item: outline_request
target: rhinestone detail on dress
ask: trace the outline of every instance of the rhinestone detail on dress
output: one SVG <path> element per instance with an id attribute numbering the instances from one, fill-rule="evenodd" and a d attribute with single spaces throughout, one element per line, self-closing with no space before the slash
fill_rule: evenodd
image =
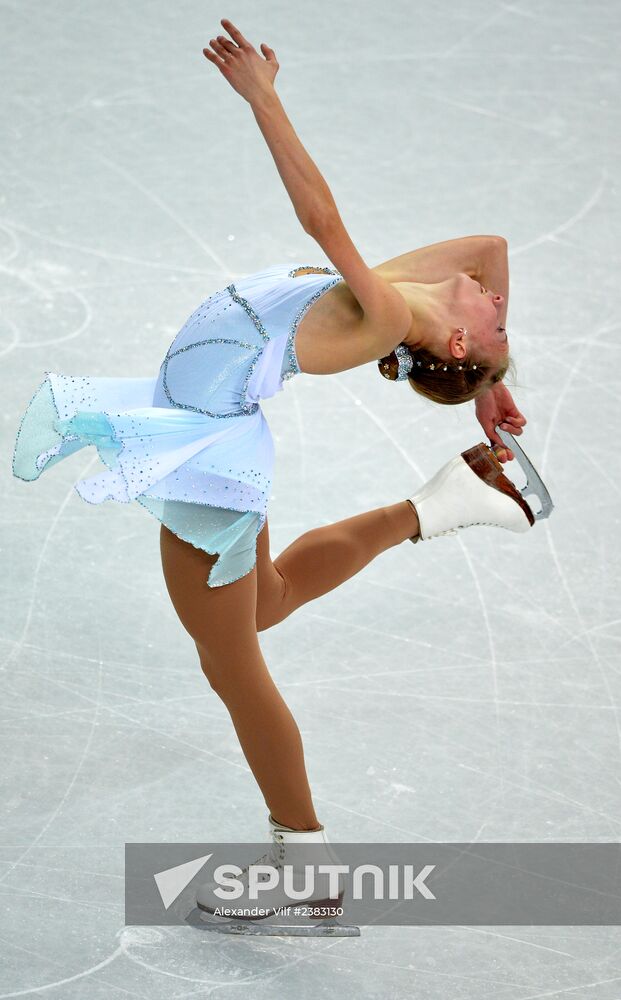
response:
<path id="1" fill-rule="evenodd" d="M 312 273 L 341 274 L 337 270 L 333 268 L 311 265 L 301 265 L 303 266 L 298 266 L 288 272 L 288 277 L 292 278 L 296 276 L 299 271 L 308 271 Z"/>
<path id="2" fill-rule="evenodd" d="M 338 275 L 335 280 L 322 285 L 303 305 L 294 318 L 289 331 L 286 344 L 282 374 L 282 381 L 288 381 L 301 372 L 295 351 L 294 341 L 298 326 L 306 312 L 315 301 L 336 284 L 344 279 L 336 269 L 307 265 L 297 267 L 288 272 L 288 277 L 294 278 L 297 272 L 313 267 L 315 273 Z"/>
<path id="3" fill-rule="evenodd" d="M 173 407 L 186 409 L 216 418 L 226 418 L 246 415 L 256 412 L 259 404 L 243 404 L 240 410 L 227 413 L 219 413 L 177 401 L 172 397 L 166 380 L 167 368 L 169 361 L 180 353 L 211 343 L 221 343 L 236 344 L 252 351 L 257 351 L 256 346 L 243 341 L 230 338 L 218 338 L 212 337 L 177 349 L 167 356 L 163 364 L 163 371 L 162 386 L 169 401 Z M 250 375 L 262 350 L 261 348 L 254 358 L 248 374 L 245 380 L 243 389 L 244 395 L 246 390 Z"/>
<path id="4" fill-rule="evenodd" d="M 227 288 L 227 290 L 235 302 L 243 308 L 253 323 L 258 332 L 265 342 L 269 342 L 270 338 L 260 319 L 248 301 L 238 293 L 233 282 Z M 255 369 L 257 362 L 263 351 L 262 347 L 257 353 L 250 366 L 243 384 L 241 410 L 242 414 L 253 414 L 259 407 L 259 403 L 250 403 L 246 402 L 246 395 L 249 383 Z"/>

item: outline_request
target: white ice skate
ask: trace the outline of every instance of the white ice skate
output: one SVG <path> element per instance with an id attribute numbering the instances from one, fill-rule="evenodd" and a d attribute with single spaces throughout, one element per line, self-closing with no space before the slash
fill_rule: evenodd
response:
<path id="1" fill-rule="evenodd" d="M 518 462 L 527 475 L 527 482 L 520 492 L 504 472 L 503 467 L 493 451 L 488 445 L 481 443 L 465 451 L 442 467 L 414 496 L 408 498 L 418 514 L 420 534 L 411 538 L 412 542 L 457 533 L 457 529 L 478 525 L 499 527 L 518 532 L 525 532 L 538 520 L 549 516 L 553 508 L 550 496 L 542 480 L 511 434 L 496 428 L 506 446 L 513 450 Z M 540 499 L 541 509 L 535 513 L 524 498 L 534 492 Z"/>
<path id="2" fill-rule="evenodd" d="M 340 875 L 333 877 L 338 887 L 338 895 L 330 895 L 329 875 L 316 872 L 316 865 L 333 865 L 342 863 L 329 843 L 323 825 L 318 831 L 296 831 L 277 822 L 269 815 L 269 830 L 272 842 L 269 851 L 244 869 L 238 880 L 244 885 L 244 892 L 234 900 L 228 901 L 216 895 L 217 883 L 211 882 L 200 885 L 196 895 L 197 908 L 186 918 L 193 926 L 227 933 L 244 934 L 311 936 L 360 936 L 359 927 L 339 923 L 336 918 L 343 902 L 343 881 Z M 306 899 L 294 900 L 285 892 L 283 865 L 291 866 L 292 884 L 294 889 L 301 892 L 307 884 L 305 865 L 313 866 L 314 886 L 312 894 Z M 279 876 L 277 885 L 257 894 L 258 898 L 251 897 L 249 880 L 251 868 L 258 865 L 266 867 L 265 872 L 255 870 L 259 881 L 268 881 L 272 876 L 268 869 L 275 870 Z M 300 917 L 293 912 L 296 903 L 305 911 L 306 906 L 316 911 L 316 916 Z M 257 906 L 262 911 L 256 915 Z"/>

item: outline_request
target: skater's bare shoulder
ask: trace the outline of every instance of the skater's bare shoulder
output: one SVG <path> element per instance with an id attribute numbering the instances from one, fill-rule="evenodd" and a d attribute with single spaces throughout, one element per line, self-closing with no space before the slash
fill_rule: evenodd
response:
<path id="1" fill-rule="evenodd" d="M 387 336 L 395 338 L 395 344 L 407 336 L 412 322 L 411 311 L 403 297 L 390 281 L 375 269 L 366 264 L 350 237 L 336 209 L 333 213 L 323 217 L 321 221 L 316 221 L 306 229 L 321 247 L 339 272 L 360 309 L 359 330 L 362 337 L 376 338 L 378 349 L 382 346 Z M 371 353 L 376 353 L 373 346 Z"/>

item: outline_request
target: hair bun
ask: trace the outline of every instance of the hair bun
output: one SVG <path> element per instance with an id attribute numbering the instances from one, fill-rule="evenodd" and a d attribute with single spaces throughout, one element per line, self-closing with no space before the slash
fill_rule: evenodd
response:
<path id="1" fill-rule="evenodd" d="M 398 379 L 398 360 L 396 354 L 393 352 L 377 361 L 378 369 L 384 378 L 394 381 Z"/>
<path id="2" fill-rule="evenodd" d="M 393 380 L 403 380 L 408 377 L 413 367 L 413 358 L 409 347 L 401 342 L 389 355 L 382 358 L 378 361 L 378 366 L 381 374 L 386 378 Z"/>

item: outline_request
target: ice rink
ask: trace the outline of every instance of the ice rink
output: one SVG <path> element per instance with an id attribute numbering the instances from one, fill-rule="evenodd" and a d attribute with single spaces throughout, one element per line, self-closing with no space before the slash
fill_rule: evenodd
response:
<path id="1" fill-rule="evenodd" d="M 0 997 L 40 996 L 62 1000 L 142 998 L 419 998 L 423 1000 L 619 1000 L 621 957 L 617 927 L 552 926 L 363 927 L 359 939 L 231 938 L 174 927 L 124 927 L 124 843 L 256 841 L 266 837 L 267 812 L 224 706 L 210 688 L 166 593 L 159 557 L 159 523 L 137 504 L 84 504 L 72 484 L 101 468 L 95 448 L 85 448 L 30 484 L 11 476 L 11 456 L 22 413 L 47 371 L 75 375 L 155 375 L 174 335 L 200 301 L 237 278 L 276 262 L 326 266 L 329 260 L 301 227 L 250 108 L 201 54 L 228 16 L 256 46 L 266 41 L 281 62 L 275 87 L 302 142 L 323 173 L 355 245 L 370 265 L 427 244 L 470 234 L 500 234 L 508 239 L 511 281 L 507 328 L 518 371 L 513 395 L 529 421 L 520 442 L 542 473 L 557 509 L 525 536 L 488 528 L 388 550 L 352 579 L 261 635 L 262 653 L 301 730 L 317 812 L 332 842 L 617 842 L 621 833 L 620 461 L 616 439 L 620 391 L 619 7 L 613 0 L 440 3 L 234 3 L 3 0 L 0 349 L 3 385 L 2 778 Z M 470 404 L 442 408 L 383 378 L 372 363 L 334 376 L 299 375 L 263 405 L 278 448 L 269 522 L 273 556 L 311 527 L 404 499 L 451 457 L 485 438 Z"/>

